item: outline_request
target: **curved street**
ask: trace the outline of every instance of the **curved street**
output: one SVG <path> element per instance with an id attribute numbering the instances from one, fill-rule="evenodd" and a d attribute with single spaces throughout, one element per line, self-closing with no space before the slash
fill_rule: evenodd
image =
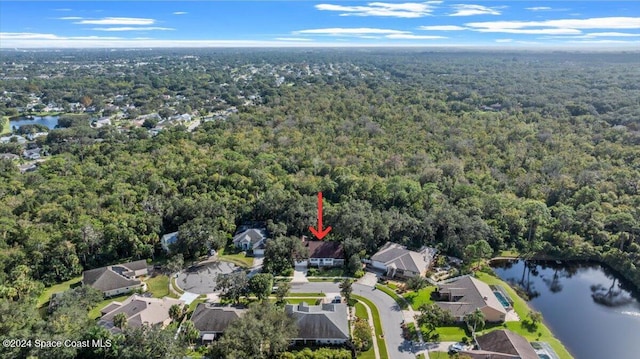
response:
<path id="1" fill-rule="evenodd" d="M 389 358 L 398 359 L 416 359 L 411 342 L 403 339 L 401 324 L 404 318 L 402 311 L 394 300 L 386 294 L 369 286 L 353 283 L 353 293 L 365 297 L 375 304 L 379 312 L 385 341 L 387 345 Z M 311 282 L 307 283 L 291 283 L 291 293 L 310 292 L 339 293 L 338 283 L 328 282 Z"/>

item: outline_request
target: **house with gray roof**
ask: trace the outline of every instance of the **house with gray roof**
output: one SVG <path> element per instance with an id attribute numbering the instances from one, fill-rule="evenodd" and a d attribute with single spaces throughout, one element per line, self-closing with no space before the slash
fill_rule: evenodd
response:
<path id="1" fill-rule="evenodd" d="M 105 297 L 109 297 L 127 293 L 139 289 L 145 290 L 145 284 L 137 278 L 148 274 L 148 266 L 145 259 L 132 262 L 108 266 L 94 269 L 83 272 L 83 276 L 82 283 L 95 288 L 103 292 Z"/>
<path id="2" fill-rule="evenodd" d="M 429 267 L 431 266 L 436 252 L 434 248 L 425 247 L 417 252 L 406 249 L 406 247 L 396 243 L 387 242 L 381 249 L 372 256 L 370 264 L 373 268 L 385 271 L 386 275 L 390 277 L 402 277 L 406 278 L 418 276 L 424 276 Z"/>
<path id="3" fill-rule="evenodd" d="M 164 250 L 166 253 L 170 252 L 170 246 L 178 241 L 178 236 L 179 232 L 178 231 L 166 234 L 161 237 L 161 246 Z"/>
<path id="4" fill-rule="evenodd" d="M 479 349 L 459 352 L 474 359 L 538 359 L 540 358 L 527 339 L 509 330 L 496 330 L 475 338 Z"/>
<path id="5" fill-rule="evenodd" d="M 218 338 L 227 329 L 230 324 L 239 319 L 246 313 L 247 309 L 243 307 L 225 306 L 220 306 L 213 303 L 199 303 L 191 316 L 191 320 L 194 324 L 195 328 L 199 331 L 203 344 L 210 342 Z"/>
<path id="6" fill-rule="evenodd" d="M 171 306 L 176 305 L 184 306 L 184 301 L 168 297 L 160 298 L 154 298 L 137 295 L 133 295 L 122 302 L 112 302 L 103 308 L 101 311 L 102 316 L 99 321 L 98 324 L 108 329 L 113 333 L 118 333 L 122 330 L 114 325 L 114 317 L 122 312 L 126 317 L 127 326 L 133 328 L 138 328 L 144 325 L 164 327 L 171 323 L 171 319 L 169 313 Z"/>
<path id="7" fill-rule="evenodd" d="M 298 334 L 292 339 L 295 343 L 336 344 L 345 344 L 349 339 L 349 329 L 347 305 L 343 303 L 327 303 L 320 305 L 312 305 L 302 302 L 303 303 L 286 305 L 285 311 L 289 316 L 293 318 L 298 329 Z"/>
<path id="8" fill-rule="evenodd" d="M 234 246 L 240 249 L 245 251 L 249 250 L 253 251 L 253 255 L 264 255 L 264 250 L 266 246 L 267 237 L 267 233 L 265 228 L 250 228 L 237 232 L 233 238 L 233 242 Z"/>
<path id="9" fill-rule="evenodd" d="M 498 299 L 489 285 L 477 279 L 470 276 L 466 276 L 449 283 L 440 285 L 437 290 L 439 300 L 434 303 L 441 308 L 450 311 L 455 318 L 460 321 L 464 321 L 464 316 L 475 311 L 476 309 L 480 309 L 484 315 L 487 322 L 504 322 L 506 318 L 507 310 Z"/>

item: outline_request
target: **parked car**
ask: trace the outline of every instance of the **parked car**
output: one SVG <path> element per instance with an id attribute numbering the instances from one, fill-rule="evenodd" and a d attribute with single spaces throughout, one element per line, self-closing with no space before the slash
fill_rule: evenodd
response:
<path id="1" fill-rule="evenodd" d="M 464 345 L 461 343 L 455 343 L 449 346 L 449 352 L 456 353 L 461 351 L 465 349 Z"/>

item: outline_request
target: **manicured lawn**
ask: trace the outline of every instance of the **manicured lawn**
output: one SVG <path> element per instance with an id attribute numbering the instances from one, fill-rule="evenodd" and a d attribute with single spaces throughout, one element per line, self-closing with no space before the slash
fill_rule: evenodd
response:
<path id="1" fill-rule="evenodd" d="M 253 266 L 253 257 L 247 257 L 245 253 L 241 252 L 233 254 L 224 254 L 224 250 L 221 250 L 218 255 L 219 260 L 224 261 L 230 262 L 235 264 L 238 266 L 245 268 L 249 268 Z"/>
<path id="2" fill-rule="evenodd" d="M 0 134 L 7 134 L 11 132 L 11 127 L 9 119 L 9 116 L 3 116 L 3 119 L 6 120 L 0 132 Z"/>
<path id="3" fill-rule="evenodd" d="M 325 294 L 323 293 L 311 292 L 290 292 L 289 295 L 289 297 L 295 297 L 293 298 L 302 297 L 325 297 Z"/>
<path id="4" fill-rule="evenodd" d="M 365 305 L 360 302 L 356 302 L 354 307 L 355 307 L 356 316 L 366 321 L 368 320 L 368 313 L 367 313 Z M 365 352 L 360 353 L 357 358 L 364 359 L 375 359 L 375 352 L 373 346 L 371 346 L 371 348 Z"/>
<path id="5" fill-rule="evenodd" d="M 366 304 L 370 308 L 372 315 L 374 324 L 376 339 L 379 348 L 380 354 L 380 358 L 383 359 L 388 358 L 388 354 L 385 340 L 379 336 L 381 332 L 383 333 L 378 309 L 371 301 L 366 298 L 356 295 L 352 295 L 352 298 L 361 301 Z"/>
<path id="6" fill-rule="evenodd" d="M 103 301 L 99 303 L 90 311 L 89 311 L 88 315 L 90 319 L 97 319 L 100 315 L 100 310 L 110 303 L 114 301 L 121 302 L 128 298 L 131 294 L 123 294 L 125 295 L 118 296 L 103 300 Z"/>
<path id="7" fill-rule="evenodd" d="M 422 304 L 430 304 L 434 302 L 431 299 L 431 294 L 437 289 L 433 286 L 429 286 L 424 288 L 417 292 L 409 292 L 404 294 L 404 297 L 414 310 L 418 310 Z"/>
<path id="8" fill-rule="evenodd" d="M 180 287 L 176 285 L 176 278 L 174 277 L 172 277 L 171 280 L 172 285 L 175 290 L 176 291 L 180 294 L 183 294 L 184 292 Z"/>
<path id="9" fill-rule="evenodd" d="M 446 359 L 450 358 L 449 354 L 444 352 L 429 352 L 429 359 Z"/>
<path id="10" fill-rule="evenodd" d="M 189 306 L 188 313 L 189 313 L 187 317 L 190 318 L 191 313 L 193 312 L 199 303 L 204 303 L 206 300 L 206 298 L 202 296 L 192 302 Z"/>
<path id="11" fill-rule="evenodd" d="M 49 287 L 47 287 L 38 298 L 37 306 L 38 308 L 42 307 L 49 302 L 51 295 L 58 292 L 63 292 L 69 289 L 72 285 L 81 281 L 82 277 L 80 276 L 56 285 Z"/>
<path id="12" fill-rule="evenodd" d="M 403 298 L 398 295 L 395 291 L 385 285 L 377 284 L 374 287 L 384 292 L 390 296 L 394 299 L 401 309 L 407 309 L 408 307 L 408 302 Z"/>
<path id="13" fill-rule="evenodd" d="M 458 342 L 461 341 L 462 337 L 468 336 L 464 328 L 460 326 L 448 326 L 444 327 L 439 327 L 435 330 L 439 335 L 440 341 L 454 341 Z"/>
<path id="14" fill-rule="evenodd" d="M 358 302 L 356 302 L 355 307 L 355 315 L 359 318 L 367 320 L 368 319 L 368 315 L 365 307 L 362 303 Z"/>
<path id="15" fill-rule="evenodd" d="M 295 298 L 291 299 L 286 299 L 286 302 L 289 304 L 298 304 L 304 302 L 305 302 L 310 305 L 318 305 L 320 301 L 320 299 L 306 298 Z"/>
<path id="16" fill-rule="evenodd" d="M 498 256 L 501 257 L 517 258 L 519 255 L 520 254 L 516 251 L 512 250 L 503 250 L 498 253 Z"/>
<path id="17" fill-rule="evenodd" d="M 155 298 L 161 298 L 169 295 L 169 280 L 168 276 L 164 275 L 158 275 L 147 280 L 146 281 L 148 292 L 152 293 Z"/>
<path id="18" fill-rule="evenodd" d="M 343 269 L 339 268 L 331 268 L 327 269 L 319 268 L 319 269 L 315 267 L 313 271 L 310 270 L 308 275 L 306 276 L 313 277 L 341 277 L 345 274 Z"/>
<path id="19" fill-rule="evenodd" d="M 538 324 L 538 329 L 534 332 L 530 332 L 521 325 L 521 322 L 507 322 L 506 324 L 507 328 L 525 337 L 530 341 L 539 341 L 548 342 L 557 353 L 561 359 L 569 359 L 573 358 L 559 340 L 553 336 L 552 332 L 542 323 Z M 521 319 L 525 319 L 530 309 L 527 303 L 520 297 L 516 293 L 507 283 L 498 278 L 482 272 L 477 272 L 477 278 L 490 285 L 500 285 L 504 288 L 514 301 L 513 307 Z M 491 330 L 485 330 L 483 333 Z M 539 332 L 541 336 L 537 336 Z"/>

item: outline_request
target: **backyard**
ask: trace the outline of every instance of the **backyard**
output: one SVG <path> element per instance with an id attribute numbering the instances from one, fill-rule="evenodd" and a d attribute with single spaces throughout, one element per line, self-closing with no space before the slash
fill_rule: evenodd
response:
<path id="1" fill-rule="evenodd" d="M 69 280 L 47 288 L 42 292 L 38 298 L 37 305 L 38 308 L 42 307 L 49 302 L 50 298 L 54 293 L 63 292 L 71 288 L 72 285 L 78 283 L 82 280 L 81 276 Z"/>

